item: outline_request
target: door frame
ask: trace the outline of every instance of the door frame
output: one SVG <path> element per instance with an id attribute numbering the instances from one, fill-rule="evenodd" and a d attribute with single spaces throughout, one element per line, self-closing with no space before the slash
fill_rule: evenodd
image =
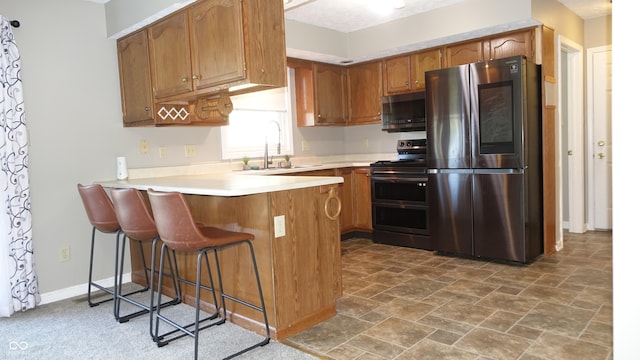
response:
<path id="1" fill-rule="evenodd" d="M 595 162 L 595 156 L 587 156 L 587 170 L 586 174 L 587 184 L 587 224 L 586 226 L 588 230 L 595 230 Z M 612 51 L 612 45 L 606 45 L 587 49 L 587 73 L 586 77 L 587 85 L 587 108 L 590 109 L 593 107 L 593 63 L 592 58 L 594 52 Z M 586 154 L 595 154 L 594 145 L 594 134 L 595 120 L 593 111 L 587 111 L 587 115 L 586 126 L 587 130 L 586 143 Z"/>
<path id="2" fill-rule="evenodd" d="M 568 202 L 570 208 L 568 230 L 574 233 L 584 233 L 587 228 L 585 222 L 585 187 L 584 180 L 585 176 L 584 161 L 585 152 L 584 143 L 584 86 L 583 81 L 584 75 L 583 66 L 584 58 L 582 46 L 564 37 L 559 35 L 558 40 L 559 44 L 557 58 L 558 88 L 560 92 L 567 95 L 559 98 L 557 112 L 558 119 L 562 119 L 562 115 L 566 107 L 567 121 L 567 148 L 572 152 L 571 161 L 563 161 L 566 155 L 561 151 L 556 152 L 560 169 L 560 176 L 562 176 L 564 167 L 566 165 L 568 180 Z M 559 224 L 563 224 L 563 200 L 562 181 L 558 193 L 559 210 L 558 214 Z M 566 74 L 563 73 L 562 58 L 562 52 L 567 54 Z M 558 149 L 562 149 L 563 136 L 558 136 Z M 561 135 L 561 121 L 558 121 L 556 126 L 559 128 L 556 133 Z M 562 247 L 561 241 L 557 246 Z M 566 77 L 566 81 L 562 80 Z"/>

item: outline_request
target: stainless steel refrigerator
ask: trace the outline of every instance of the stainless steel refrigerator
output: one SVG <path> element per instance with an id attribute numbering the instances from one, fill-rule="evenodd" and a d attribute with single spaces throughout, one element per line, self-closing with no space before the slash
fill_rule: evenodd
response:
<path id="1" fill-rule="evenodd" d="M 426 121 L 429 223 L 430 235 L 437 251 L 475 257 L 525 263 L 533 260 L 543 252 L 542 230 L 541 163 L 541 148 L 540 67 L 522 56 L 518 56 L 425 72 L 426 96 Z"/>

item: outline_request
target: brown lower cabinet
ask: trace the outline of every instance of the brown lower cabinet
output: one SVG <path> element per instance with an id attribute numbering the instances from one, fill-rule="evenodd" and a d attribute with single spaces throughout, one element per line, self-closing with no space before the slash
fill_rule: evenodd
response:
<path id="1" fill-rule="evenodd" d="M 367 166 L 366 168 L 357 168 L 353 169 L 353 179 L 352 181 L 354 190 L 352 194 L 353 208 L 354 230 L 371 232 L 372 230 L 371 190 L 370 177 L 370 170 Z"/>
<path id="2" fill-rule="evenodd" d="M 341 201 L 340 230 L 343 235 L 353 232 L 363 232 L 368 233 L 372 232 L 371 196 L 370 175 L 369 167 L 360 167 L 356 168 L 349 167 L 343 168 L 320 170 L 297 173 L 289 175 L 310 176 L 338 176 L 343 178 L 344 182 L 338 186 L 338 193 Z"/>
<path id="3" fill-rule="evenodd" d="M 339 211 L 337 203 L 333 199 L 337 190 L 337 184 L 233 197 L 194 195 L 184 195 L 197 222 L 230 230 L 255 234 L 254 246 L 272 338 L 277 340 L 284 339 L 336 315 L 336 299 L 342 296 L 342 279 L 339 220 L 333 218 Z M 220 258 L 225 292 L 257 305 L 259 300 L 248 247 L 241 246 L 220 250 Z M 227 302 L 230 321 L 254 332 L 263 333 L 261 313 L 233 302 Z M 195 281 L 197 254 L 176 253 L 180 276 Z M 132 280 L 143 285 L 145 278 L 137 244 L 132 244 L 131 249 Z M 285 235 L 276 238 L 274 234 L 274 216 L 285 215 Z M 186 304 L 194 305 L 195 288 L 183 284 L 181 290 Z M 211 293 L 203 292 L 201 306 L 206 311 L 214 311 Z M 165 281 L 162 293 L 171 295 L 173 291 L 169 281 Z M 150 244 L 145 251 L 146 261 L 150 262 Z M 214 267 L 214 255 L 210 254 L 209 259 Z M 219 288 L 214 273 L 214 287 Z M 207 277 L 203 275 L 203 282 L 208 285 Z"/>

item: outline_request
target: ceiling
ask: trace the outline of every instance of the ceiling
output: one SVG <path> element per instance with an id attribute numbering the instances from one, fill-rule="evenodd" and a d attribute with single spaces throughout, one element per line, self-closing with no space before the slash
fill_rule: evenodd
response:
<path id="1" fill-rule="evenodd" d="M 347 33 L 382 24 L 387 22 L 462 2 L 464 0 L 291 0 L 285 6 L 285 19 L 290 20 Z M 588 19 L 611 14 L 611 0 L 557 0 L 583 19 Z M 393 4 L 404 3 L 404 7 L 397 9 L 393 9 Z"/>

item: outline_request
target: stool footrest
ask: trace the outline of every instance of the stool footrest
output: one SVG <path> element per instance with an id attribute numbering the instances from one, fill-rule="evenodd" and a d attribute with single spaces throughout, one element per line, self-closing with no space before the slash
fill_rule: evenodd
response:
<path id="1" fill-rule="evenodd" d="M 133 318 L 149 313 L 149 306 L 136 301 L 125 297 L 123 295 L 119 296 L 119 300 L 123 300 L 131 304 L 139 307 L 144 309 L 124 316 L 118 316 L 117 320 L 121 323 L 126 322 Z M 161 304 L 159 308 L 163 308 L 181 303 L 181 298 L 174 298 Z M 153 312 L 159 307 L 156 305 L 153 306 Z"/>
<path id="2" fill-rule="evenodd" d="M 270 339 L 271 338 L 267 337 L 265 339 L 258 343 L 248 347 L 229 356 L 224 358 L 224 360 L 228 360 L 245 353 L 249 351 L 258 347 L 267 345 L 269 343 Z"/>
<path id="3" fill-rule="evenodd" d="M 169 324 L 175 328 L 175 329 L 158 336 L 156 339 L 157 345 L 159 347 L 166 345 L 170 342 L 176 340 L 185 336 L 189 336 L 194 337 L 194 332 L 189 329 L 194 327 L 196 323 L 194 322 L 187 325 L 180 325 L 162 315 L 155 314 L 157 318 Z M 219 314 L 217 311 L 216 313 L 203 319 L 199 320 L 200 325 L 201 324 L 206 321 L 217 319 L 221 319 L 219 321 L 199 327 L 199 331 L 215 326 L 220 325 L 226 322 L 226 317 L 219 318 Z M 164 338 L 176 333 L 181 331 L 181 334 L 166 340 Z"/>
<path id="4" fill-rule="evenodd" d="M 90 282 L 89 284 L 89 288 L 94 287 L 112 296 L 114 296 L 114 290 L 112 290 L 106 287 L 94 282 Z M 114 300 L 114 298 L 113 297 L 106 299 L 94 302 L 91 301 L 91 293 L 89 292 L 87 296 L 88 303 L 90 307 L 94 307 L 106 302 Z"/>

